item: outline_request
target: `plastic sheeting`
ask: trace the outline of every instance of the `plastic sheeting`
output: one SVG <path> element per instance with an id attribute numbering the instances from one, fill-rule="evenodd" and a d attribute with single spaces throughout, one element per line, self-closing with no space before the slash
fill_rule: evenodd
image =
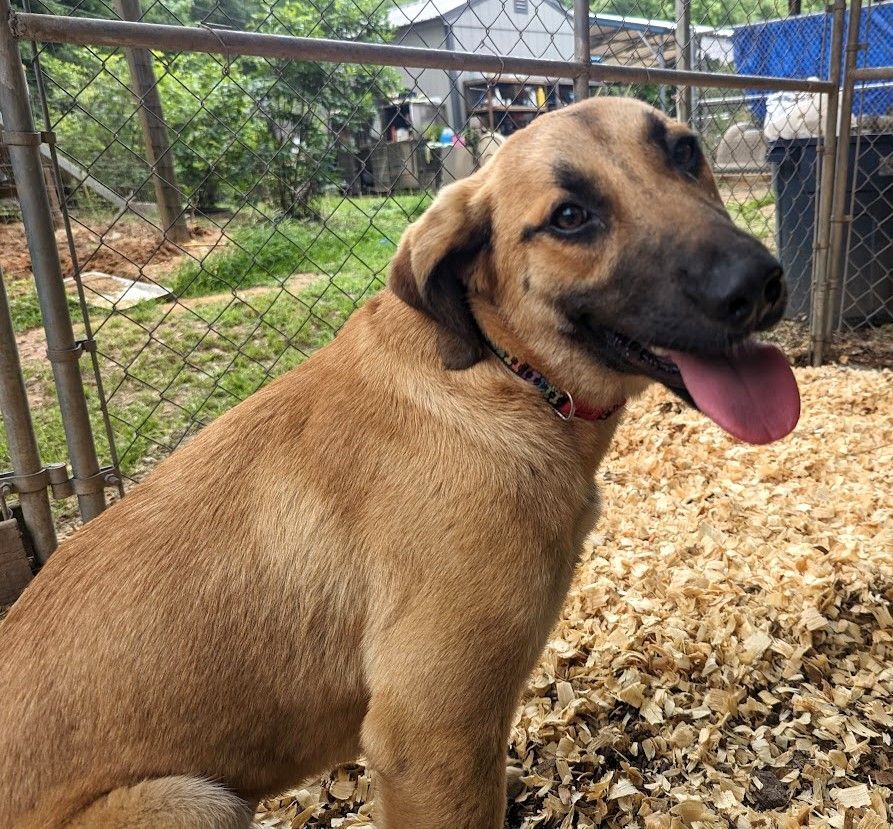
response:
<path id="1" fill-rule="evenodd" d="M 738 74 L 800 78 L 818 77 L 827 80 L 829 73 L 832 14 L 818 13 L 735 27 L 732 35 L 735 64 Z M 859 53 L 858 67 L 893 66 L 893 1 L 864 8 L 860 23 L 860 42 L 868 44 L 867 49 Z M 882 115 L 893 109 L 893 83 L 857 85 L 854 100 L 854 114 Z M 748 94 L 756 96 L 749 104 L 753 114 L 762 123 L 766 110 L 766 92 L 749 89 Z"/>

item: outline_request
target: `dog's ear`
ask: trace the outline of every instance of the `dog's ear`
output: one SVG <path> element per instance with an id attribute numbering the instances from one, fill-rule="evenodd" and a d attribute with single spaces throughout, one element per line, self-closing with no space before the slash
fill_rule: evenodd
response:
<path id="1" fill-rule="evenodd" d="M 439 325 L 438 347 L 444 364 L 448 369 L 465 369 L 481 360 L 484 355 L 483 338 L 470 310 L 467 289 L 467 281 L 474 258 L 488 243 L 490 236 L 489 210 L 482 186 L 483 178 L 481 172 L 444 187 L 434 202 L 423 215 L 405 231 L 390 266 L 389 286 L 397 296 L 418 310 L 431 316 Z"/>

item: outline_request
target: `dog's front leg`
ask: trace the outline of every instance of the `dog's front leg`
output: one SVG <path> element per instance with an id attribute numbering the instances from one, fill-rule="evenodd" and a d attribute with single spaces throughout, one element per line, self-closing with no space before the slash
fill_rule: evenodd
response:
<path id="1" fill-rule="evenodd" d="M 403 701 L 378 699 L 373 701 L 364 729 L 364 740 L 375 776 L 376 790 L 376 828 L 381 829 L 421 829 L 425 827 L 448 827 L 452 829 L 497 829 L 502 828 L 506 801 L 505 776 L 506 729 L 483 723 L 477 718 L 470 723 L 463 720 L 463 712 L 444 707 L 435 721 L 411 709 L 409 700 Z"/>
<path id="2" fill-rule="evenodd" d="M 376 828 L 381 829 L 421 829 L 426 826 L 453 829 L 502 829 L 506 804 L 505 759 L 509 728 L 520 685 L 529 667 L 528 647 L 512 648 L 512 636 L 493 638 L 494 648 L 487 647 L 492 628 L 483 636 L 473 636 L 471 631 L 440 631 L 438 637 L 453 633 L 452 641 L 431 642 L 420 629 L 378 661 L 371 679 L 371 700 L 363 728 L 363 747 L 376 777 Z"/>

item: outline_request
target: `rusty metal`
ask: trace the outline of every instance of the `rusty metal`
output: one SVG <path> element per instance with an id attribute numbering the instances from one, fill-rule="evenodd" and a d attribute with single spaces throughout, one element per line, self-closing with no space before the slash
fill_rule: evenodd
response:
<path id="1" fill-rule="evenodd" d="M 511 73 L 570 79 L 588 75 L 592 81 L 611 81 L 628 84 L 686 84 L 706 88 L 787 90 L 813 92 L 831 92 L 831 83 L 823 81 L 739 75 L 536 59 L 383 44 L 298 37 L 233 30 L 213 29 L 99 19 L 20 13 L 11 22 L 15 37 L 36 41 L 101 46 L 157 48 L 162 44 L 165 50 L 287 59 L 291 60 L 365 64 L 482 72 L 501 74 Z"/>

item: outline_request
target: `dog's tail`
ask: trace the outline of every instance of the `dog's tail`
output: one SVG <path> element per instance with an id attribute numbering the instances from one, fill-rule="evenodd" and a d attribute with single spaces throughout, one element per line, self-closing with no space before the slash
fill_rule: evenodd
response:
<path id="1" fill-rule="evenodd" d="M 253 809 L 247 803 L 223 787 L 203 779 L 180 776 L 173 776 L 148 780 L 129 787 L 116 789 L 92 803 L 65 824 L 66 829 L 181 829 L 248 829 L 251 825 Z"/>

